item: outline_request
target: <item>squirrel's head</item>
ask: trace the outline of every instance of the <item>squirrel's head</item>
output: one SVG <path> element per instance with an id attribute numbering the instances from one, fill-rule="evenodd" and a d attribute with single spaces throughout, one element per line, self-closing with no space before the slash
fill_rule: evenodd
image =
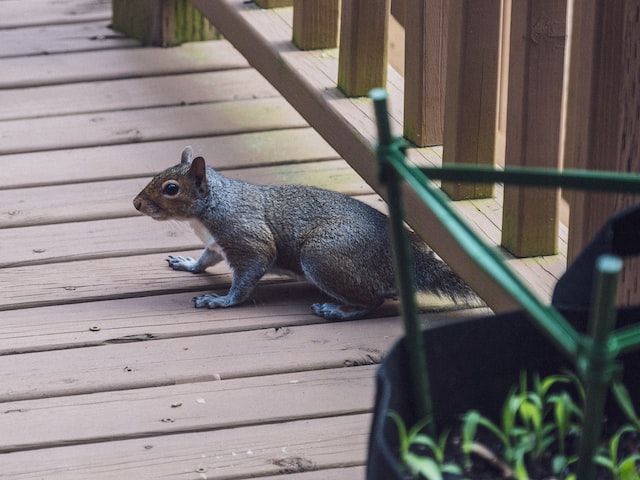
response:
<path id="1" fill-rule="evenodd" d="M 167 220 L 172 219 L 181 220 L 196 217 L 203 199 L 207 199 L 208 191 L 207 169 L 204 158 L 199 156 L 194 159 L 192 148 L 188 145 L 182 152 L 180 164 L 171 167 L 156 175 L 140 193 L 135 197 L 133 204 L 140 212 L 157 220 Z"/>

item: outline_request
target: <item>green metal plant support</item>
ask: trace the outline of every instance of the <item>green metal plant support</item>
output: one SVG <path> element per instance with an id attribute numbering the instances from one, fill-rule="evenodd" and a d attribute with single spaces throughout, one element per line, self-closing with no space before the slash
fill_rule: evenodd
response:
<path id="1" fill-rule="evenodd" d="M 577 370 L 584 380 L 588 394 L 577 471 L 579 480 L 591 480 L 595 474 L 594 457 L 599 436 L 606 392 L 616 368 L 615 359 L 620 353 L 640 348 L 640 324 L 613 332 L 616 315 L 615 300 L 618 277 L 621 267 L 620 258 L 610 255 L 603 256 L 598 260 L 594 290 L 594 304 L 591 310 L 589 334 L 579 334 L 566 320 L 555 307 L 542 303 L 527 287 L 505 262 L 503 256 L 495 249 L 485 244 L 460 218 L 452 207 L 448 198 L 432 183 L 431 179 L 477 182 L 501 182 L 510 184 L 587 189 L 587 190 L 640 192 L 640 175 L 574 170 L 560 172 L 554 170 L 517 168 L 501 170 L 471 166 L 451 166 L 439 168 L 420 168 L 407 164 L 404 153 L 405 143 L 402 139 L 393 137 L 389 127 L 386 92 L 382 89 L 374 89 L 369 96 L 373 100 L 378 125 L 379 141 L 377 148 L 381 183 L 387 187 L 394 254 L 405 329 L 405 342 L 416 403 L 416 418 L 432 418 L 432 413 L 428 374 L 415 302 L 412 260 L 403 221 L 404 217 L 401 182 L 405 182 L 415 191 L 426 206 L 451 233 L 470 260 L 475 262 L 510 294 L 536 325 L 576 366 Z"/>

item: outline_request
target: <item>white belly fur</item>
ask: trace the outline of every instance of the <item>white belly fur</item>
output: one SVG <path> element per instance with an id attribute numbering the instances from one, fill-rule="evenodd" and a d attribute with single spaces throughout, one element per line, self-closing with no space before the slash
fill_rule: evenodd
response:
<path id="1" fill-rule="evenodd" d="M 215 237 L 202 222 L 196 219 L 189 219 L 188 222 L 192 228 L 194 232 L 201 240 L 204 244 L 207 249 L 214 251 L 218 253 L 224 257 L 226 261 L 226 257 L 222 248 L 218 243 Z"/>

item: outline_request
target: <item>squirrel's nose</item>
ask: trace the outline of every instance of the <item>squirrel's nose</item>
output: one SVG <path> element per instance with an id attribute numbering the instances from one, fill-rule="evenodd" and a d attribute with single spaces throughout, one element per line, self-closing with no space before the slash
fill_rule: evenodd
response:
<path id="1" fill-rule="evenodd" d="M 134 206 L 139 212 L 142 206 L 142 201 L 138 195 L 134 200 L 133 203 Z"/>

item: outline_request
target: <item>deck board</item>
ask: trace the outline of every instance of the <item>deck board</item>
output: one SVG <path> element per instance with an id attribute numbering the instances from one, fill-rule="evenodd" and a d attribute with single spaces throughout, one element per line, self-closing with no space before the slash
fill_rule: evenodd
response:
<path id="1" fill-rule="evenodd" d="M 121 480 L 123 470 L 132 478 L 161 478 L 168 477 L 184 480 L 202 480 L 202 472 L 214 478 L 261 478 L 265 475 L 277 475 L 280 480 L 285 473 L 287 480 L 332 480 L 365 478 L 363 467 L 347 467 L 362 464 L 366 456 L 365 445 L 371 417 L 366 414 L 343 416 L 278 423 L 278 429 L 263 425 L 221 430 L 115 441 L 111 442 L 104 448 L 97 448 L 93 445 L 75 445 L 44 450 L 35 455 L 30 451 L 9 455 L 2 471 L 14 480 L 33 480 L 42 478 L 43 473 L 51 480 L 85 480 L 90 477 L 107 480 Z M 321 471 L 305 473 L 295 473 L 313 469 Z M 321 437 L 317 432 L 325 432 Z"/>

